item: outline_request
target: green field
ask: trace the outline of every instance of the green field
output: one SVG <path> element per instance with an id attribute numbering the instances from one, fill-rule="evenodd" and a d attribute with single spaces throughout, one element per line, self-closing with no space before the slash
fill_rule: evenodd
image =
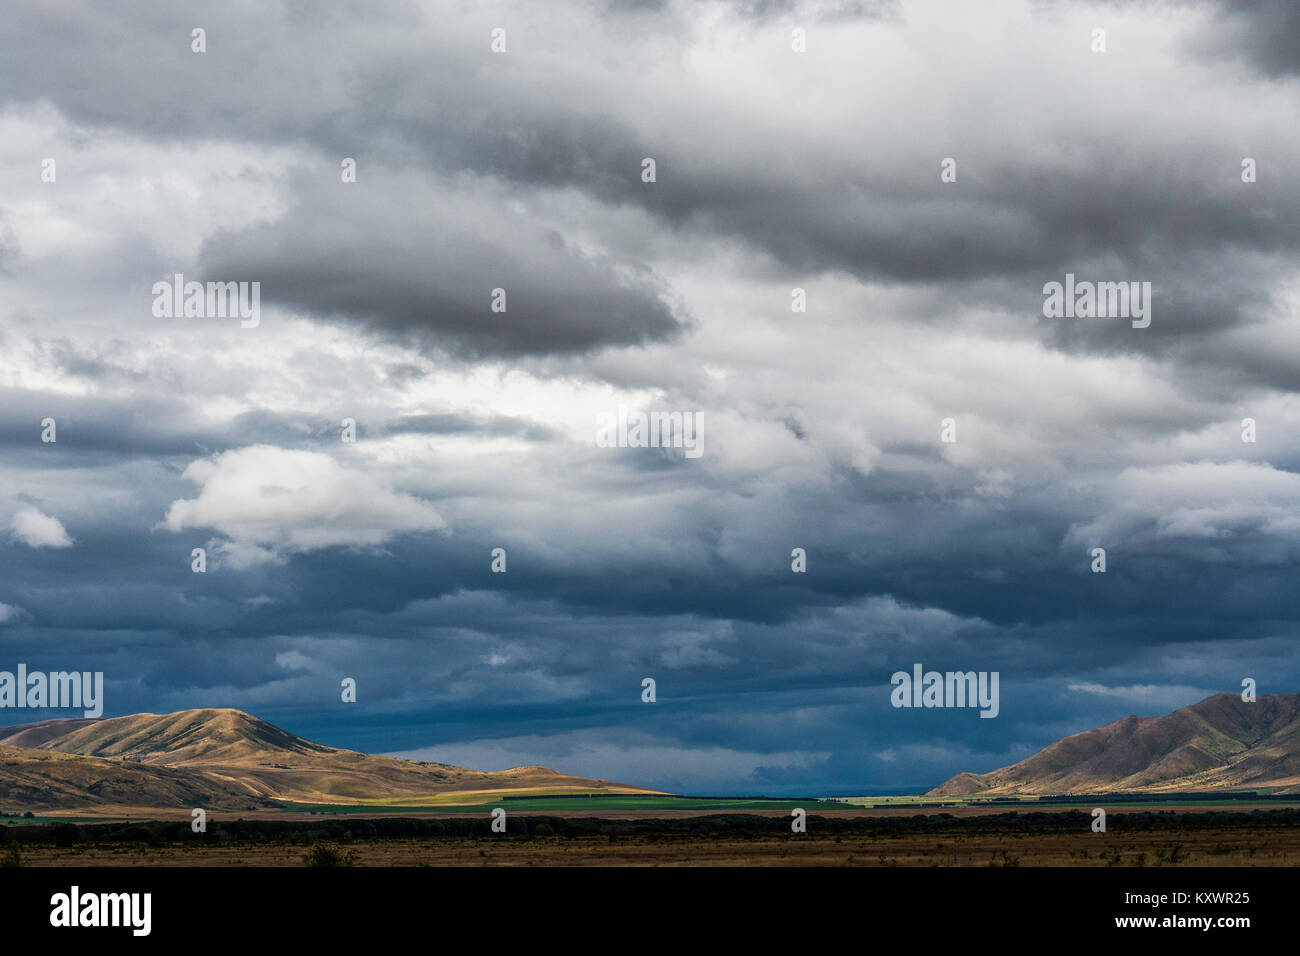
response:
<path id="1" fill-rule="evenodd" d="M 872 796 L 842 797 L 830 802 L 837 803 L 843 806 L 870 807 L 878 808 L 907 806 L 924 807 L 953 806 L 969 806 L 994 803 L 994 798 L 980 797 L 930 797 L 918 795 L 899 795 L 897 796 Z M 1019 804 L 1037 802 L 1038 797 L 1025 797 L 1013 802 Z M 1010 805 L 1004 797 L 996 803 Z M 1087 802 L 1089 798 L 1083 797 L 1080 801 Z"/>
<path id="2" fill-rule="evenodd" d="M 1258 798 L 1261 802 L 1300 805 L 1300 797 L 1287 800 L 1269 799 L 1266 793 L 1219 797 L 1209 795 L 1180 799 L 1174 796 L 1130 797 L 1118 799 L 1112 795 L 1087 795 L 1068 800 L 1028 797 L 1012 800 L 988 797 L 866 796 L 828 799 L 808 798 L 731 798 L 606 794 L 575 794 L 502 796 L 469 804 L 466 795 L 442 794 L 419 800 L 378 801 L 357 805 L 341 805 L 280 802 L 285 810 L 323 814 L 372 814 L 378 811 L 398 813 L 407 812 L 487 813 L 499 806 L 509 811 L 535 813 L 585 811 L 642 811 L 653 813 L 670 810 L 691 811 L 789 811 L 799 807 L 811 813 L 852 809 L 997 807 L 1012 810 L 1029 807 L 1090 809 L 1101 804 L 1109 806 L 1241 806 L 1243 802 Z"/>
<path id="3" fill-rule="evenodd" d="M 816 799 L 701 798 L 651 795 L 583 795 L 500 797 L 481 803 L 451 803 L 457 796 L 453 794 L 444 794 L 426 801 L 379 802 L 360 805 L 337 805 L 282 802 L 281 806 L 286 810 L 324 814 L 373 814 L 377 809 L 389 812 L 409 812 L 488 813 L 498 806 L 510 811 L 536 813 L 575 811 L 640 811 L 655 812 L 667 810 L 700 811 L 750 811 L 763 810 L 786 811 L 801 807 L 810 813 L 826 810 L 843 809 L 844 804 Z"/>
<path id="4" fill-rule="evenodd" d="M 276 801 L 280 811 L 328 816 L 427 814 L 432 813 L 486 815 L 499 806 L 511 813 L 541 814 L 579 812 L 594 815 L 612 812 L 643 812 L 650 818 L 667 811 L 749 813 L 766 811 L 784 813 L 800 807 L 812 815 L 847 811 L 985 808 L 1006 811 L 1107 808 L 1184 807 L 1244 808 L 1245 804 L 1274 807 L 1300 806 L 1300 796 L 1280 797 L 1263 792 L 1218 796 L 1209 794 L 1138 797 L 1127 795 L 1086 795 L 1068 799 L 1056 798 L 929 797 L 918 795 L 858 796 L 830 798 L 801 798 L 699 797 L 642 794 L 576 793 L 561 790 L 514 795 L 502 794 L 485 800 L 482 794 L 446 793 L 415 799 L 385 800 L 345 805 Z M 88 822 L 85 816 L 59 814 L 28 817 L 0 815 L 0 827 Z M 108 823 L 127 818 L 93 818 L 94 822 Z"/>

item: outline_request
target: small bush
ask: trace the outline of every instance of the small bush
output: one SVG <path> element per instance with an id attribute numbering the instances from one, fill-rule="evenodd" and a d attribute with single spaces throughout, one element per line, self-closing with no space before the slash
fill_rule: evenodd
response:
<path id="1" fill-rule="evenodd" d="M 335 867 L 352 866 L 355 862 L 355 855 L 350 852 L 346 852 L 335 846 L 318 842 L 312 845 L 303 858 L 305 864 L 314 867 Z"/>

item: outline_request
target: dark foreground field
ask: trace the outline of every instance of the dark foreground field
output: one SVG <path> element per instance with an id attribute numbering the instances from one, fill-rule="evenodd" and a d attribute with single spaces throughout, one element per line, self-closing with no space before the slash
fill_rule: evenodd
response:
<path id="1" fill-rule="evenodd" d="M 346 818 L 315 822 L 256 820 L 210 823 L 205 834 L 192 833 L 187 823 L 55 824 L 0 828 L 0 864 L 26 866 L 241 866 L 355 865 L 362 866 L 676 866 L 1300 866 L 1300 809 L 1241 812 L 1128 812 L 1111 814 L 1106 833 L 1091 832 L 1091 816 L 1081 811 L 986 813 L 966 817 L 940 813 L 853 818 L 808 816 L 806 834 L 791 833 L 788 819 L 745 814 L 649 820 L 526 816 L 510 817 L 506 834 L 492 834 L 485 819 Z"/>

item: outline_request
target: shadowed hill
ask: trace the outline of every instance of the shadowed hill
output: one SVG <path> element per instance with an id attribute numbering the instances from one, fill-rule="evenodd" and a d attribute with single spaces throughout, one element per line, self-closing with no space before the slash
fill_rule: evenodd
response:
<path id="1" fill-rule="evenodd" d="M 379 756 L 328 747 L 294 735 L 246 713 L 230 709 L 202 709 L 162 715 L 142 714 L 119 718 L 50 720 L 24 726 L 0 728 L 0 805 L 73 809 L 109 803 L 122 806 L 215 805 L 177 799 L 179 790 L 192 793 L 209 791 L 226 805 L 265 806 L 274 800 L 343 804 L 421 801 L 448 794 L 548 791 L 646 793 L 650 791 L 592 779 L 569 776 L 544 767 L 524 767 L 485 773 L 455 766 Z M 111 779 L 113 800 L 104 795 Z"/>
<path id="2" fill-rule="evenodd" d="M 62 809 L 92 809 L 109 807 L 172 808 L 186 811 L 195 807 L 232 810 L 248 810 L 274 807 L 273 801 L 250 794 L 247 788 L 188 770 L 147 766 L 142 764 L 0 745 L 0 807 L 7 811 Z"/>
<path id="3" fill-rule="evenodd" d="M 931 796 L 995 795 L 1018 796 L 1115 792 L 1158 793 L 1268 788 L 1283 793 L 1300 793 L 1300 694 L 1265 695 L 1247 704 L 1237 694 L 1222 693 L 1164 716 L 1150 718 L 1126 717 L 1105 726 L 1063 738 L 1023 761 L 985 774 L 960 773 L 929 792 Z"/>

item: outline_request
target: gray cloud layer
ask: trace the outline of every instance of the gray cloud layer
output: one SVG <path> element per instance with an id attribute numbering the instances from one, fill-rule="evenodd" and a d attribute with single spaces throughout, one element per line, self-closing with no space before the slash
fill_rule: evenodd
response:
<path id="1" fill-rule="evenodd" d="M 290 4 L 27 4 L 0 21 L 0 261 L 0 524 L 0 660 L 106 671 L 109 712 L 237 705 L 334 744 L 484 763 L 529 762 L 682 790 L 794 792 L 908 788 L 1015 760 L 1054 738 L 1129 712 L 1158 713 L 1257 676 L 1263 692 L 1295 689 L 1300 350 L 1294 331 L 1300 210 L 1294 10 L 1274 5 L 1006 3 L 992 5 L 801 3 L 576 3 L 484 6 L 379 4 L 364 13 Z M 1001 717 L 890 709 L 889 674 L 913 664 L 1003 672 Z M 179 271 L 191 279 L 261 282 L 262 324 L 154 317 L 149 287 Z M 1042 285 L 1065 276 L 1153 283 L 1154 321 L 1044 318 Z M 596 417 L 618 407 L 702 412 L 705 456 L 594 445 Z M 340 704 L 340 677 L 358 678 L 360 703 Z M 640 703 L 641 677 L 659 680 L 659 704 Z M 1108 549 L 1107 575 L 1088 572 L 1094 546 Z M 209 550 L 211 570 L 190 572 L 193 547 Z M 790 572 L 791 548 L 807 549 L 808 573 Z M 507 574 L 489 571 L 494 547 L 509 551 Z M 190 52 L 192 28 L 206 29 L 208 53 Z M 508 52 L 488 49 L 495 26 L 507 28 Z M 957 159 L 957 183 L 939 182 L 944 157 Z M 57 183 L 40 182 L 43 158 L 58 160 Z M 793 28 L 807 29 L 808 53 L 790 51 Z M 957 443 L 938 441 L 945 417 L 957 420 Z M 1096 26 L 1107 29 L 1107 53 L 1088 50 Z M 357 183 L 340 180 L 342 158 L 357 159 Z M 808 311 L 791 312 L 791 288 L 805 289 Z M 44 418 L 58 421 L 58 442 L 40 441 Z M 657 182 L 640 181 L 645 156 L 657 160 Z"/>

